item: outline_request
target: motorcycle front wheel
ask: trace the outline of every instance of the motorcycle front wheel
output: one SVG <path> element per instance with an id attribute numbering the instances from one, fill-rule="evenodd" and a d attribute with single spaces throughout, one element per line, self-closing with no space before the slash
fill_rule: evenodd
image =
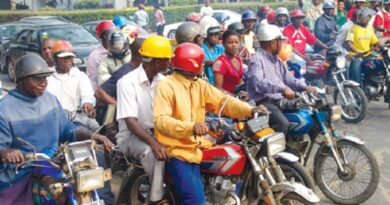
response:
<path id="1" fill-rule="evenodd" d="M 283 196 L 283 197 L 280 201 L 282 205 L 314 205 L 318 203 L 312 203 L 308 201 L 302 197 L 294 193 L 290 193 Z"/>
<path id="2" fill-rule="evenodd" d="M 314 192 L 315 188 L 315 185 L 313 180 L 306 168 L 300 163 L 298 162 L 291 162 L 282 158 L 275 158 L 276 162 L 278 163 L 282 170 L 287 180 L 290 181 L 294 177 L 294 181 L 300 183 L 313 190 Z"/>
<path id="3" fill-rule="evenodd" d="M 339 89 L 336 89 L 334 93 L 334 100 L 335 104 L 340 105 L 341 105 L 342 109 L 342 117 L 346 122 L 353 123 L 357 123 L 363 120 L 367 112 L 367 102 L 368 104 L 367 98 L 363 91 L 360 87 L 348 85 L 345 85 L 343 89 L 344 89 L 344 94 L 346 98 L 347 102 L 344 102 L 341 93 Z"/>
<path id="4" fill-rule="evenodd" d="M 341 162 L 346 172 L 342 173 L 339 169 L 332 153 L 329 149 L 324 148 L 322 152 L 317 154 L 314 160 L 314 175 L 320 189 L 329 199 L 339 204 L 347 204 L 345 205 L 359 204 L 369 199 L 373 194 L 378 186 L 379 178 L 379 166 L 374 156 L 365 146 L 346 141 L 339 141 L 336 145 L 337 152 L 339 153 Z"/>

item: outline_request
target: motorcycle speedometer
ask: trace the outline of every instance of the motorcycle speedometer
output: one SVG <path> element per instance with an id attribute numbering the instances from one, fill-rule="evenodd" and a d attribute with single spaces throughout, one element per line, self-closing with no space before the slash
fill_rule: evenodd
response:
<path id="1" fill-rule="evenodd" d="M 337 68 L 342 69 L 344 69 L 346 66 L 346 60 L 344 56 L 338 56 L 336 59 L 336 64 Z"/>

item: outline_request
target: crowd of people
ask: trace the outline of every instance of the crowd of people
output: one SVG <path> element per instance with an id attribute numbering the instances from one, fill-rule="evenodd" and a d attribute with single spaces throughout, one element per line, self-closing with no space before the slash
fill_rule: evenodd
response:
<path id="1" fill-rule="evenodd" d="M 205 197 L 199 166 L 202 157 L 202 150 L 213 146 L 212 142 L 203 136 L 210 130 L 205 122 L 206 112 L 218 113 L 225 99 L 229 99 L 223 115 L 234 118 L 250 117 L 256 111 L 270 111 L 270 125 L 277 131 L 287 134 L 288 122 L 280 105 L 283 100 L 296 98 L 295 92 L 305 91 L 316 94 L 316 89 L 295 78 L 288 70 L 286 63 L 290 55 L 297 55 L 310 62 L 308 47 L 313 46 L 314 52 L 326 54 L 326 50 L 335 45 L 343 49 L 350 62 L 350 78 L 359 82 L 361 60 L 373 47 L 378 46 L 378 37 L 390 37 L 390 0 L 384 0 L 383 8 L 379 1 L 371 0 L 371 7 L 367 9 L 365 0 L 355 0 L 353 7 L 348 0 L 314 0 L 310 2 L 299 1 L 298 9 L 289 10 L 283 6 L 274 10 L 267 6 L 260 7 L 257 14 L 251 10 L 243 11 L 241 21 L 225 26 L 224 21 L 212 18 L 212 9 L 207 1 L 199 14 L 191 13 L 176 31 L 176 45 L 174 51 L 169 39 L 157 35 L 142 39 L 131 33 L 121 32 L 125 26 L 119 16 L 112 21 L 103 21 L 96 27 L 96 35 L 101 41 L 100 47 L 93 51 L 88 58 L 86 74 L 73 65 L 74 53 L 72 45 L 66 41 L 47 38 L 43 44 L 41 57 L 34 55 L 27 55 L 21 58 L 16 65 L 17 87 L 0 101 L 0 155 L 2 162 L 0 166 L 0 198 L 3 204 L 32 204 L 31 176 L 28 172 L 14 173 L 15 165 L 24 160 L 23 153 L 30 150 L 15 139 L 21 137 L 37 147 L 37 151 L 52 155 L 61 142 L 92 138 L 105 144 L 107 149 L 112 149 L 115 142 L 123 153 L 140 161 L 151 182 L 151 193 L 149 197 L 152 204 L 166 204 L 163 191 L 163 179 L 164 171 L 174 176 L 174 185 L 185 204 L 205 204 Z M 149 26 L 149 18 L 142 5 L 134 15 L 135 22 L 143 27 Z M 158 5 L 155 12 L 157 33 L 161 34 L 166 21 Z M 114 198 L 108 185 L 99 193 L 108 205 L 113 203 Z M 235 92 L 235 87 L 246 82 L 246 91 Z M 103 126 L 104 134 L 92 134 Z M 245 100 L 254 100 L 256 107 L 249 105 Z M 289 44 L 293 54 L 285 54 Z M 244 101 L 237 99 L 234 95 L 240 95 Z"/>

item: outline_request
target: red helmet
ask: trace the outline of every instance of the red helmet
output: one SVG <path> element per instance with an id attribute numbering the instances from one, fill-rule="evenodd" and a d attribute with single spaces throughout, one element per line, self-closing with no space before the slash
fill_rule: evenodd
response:
<path id="1" fill-rule="evenodd" d="M 114 27 L 114 24 L 110 21 L 103 21 L 99 23 L 96 28 L 96 35 L 100 40 L 101 36 L 101 35 L 103 32 L 104 31 L 108 30 Z"/>
<path id="2" fill-rule="evenodd" d="M 276 12 L 273 10 L 272 10 L 268 13 L 267 20 L 269 24 L 275 24 L 276 20 L 275 18 L 276 16 Z"/>
<path id="3" fill-rule="evenodd" d="M 305 15 L 303 11 L 299 9 L 295 9 L 291 11 L 290 14 L 291 18 L 298 17 L 305 17 Z"/>
<path id="4" fill-rule="evenodd" d="M 202 48 L 195 44 L 191 43 L 182 43 L 184 44 L 179 44 L 174 51 L 174 56 L 171 60 L 171 63 L 174 69 L 176 69 L 186 71 L 197 75 L 201 72 L 202 68 L 202 66 L 205 55 L 202 49 Z"/>

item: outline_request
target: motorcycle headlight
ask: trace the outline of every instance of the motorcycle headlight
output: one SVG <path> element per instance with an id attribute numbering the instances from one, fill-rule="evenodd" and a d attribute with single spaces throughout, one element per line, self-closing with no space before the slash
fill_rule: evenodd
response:
<path id="1" fill-rule="evenodd" d="M 80 192 L 86 192 L 98 189 L 104 187 L 104 172 L 102 167 L 97 167 L 94 169 L 88 170 L 78 171 L 76 175 L 77 185 L 77 191 Z"/>
<path id="2" fill-rule="evenodd" d="M 337 121 L 341 119 L 342 115 L 342 109 L 340 105 L 335 105 L 331 107 L 331 118 L 333 121 Z"/>
<path id="3" fill-rule="evenodd" d="M 286 146 L 286 144 L 285 137 L 283 133 L 277 133 L 273 135 L 264 139 L 262 148 L 264 152 L 267 156 L 271 157 L 276 154 L 285 150 Z"/>
<path id="4" fill-rule="evenodd" d="M 75 58 L 74 57 L 73 62 L 75 65 L 82 64 L 83 63 L 82 59 L 78 58 Z"/>
<path id="5" fill-rule="evenodd" d="M 338 58 L 337 56 L 336 63 L 337 68 L 342 69 L 346 67 L 346 61 L 345 57 L 341 56 L 339 56 Z"/>

